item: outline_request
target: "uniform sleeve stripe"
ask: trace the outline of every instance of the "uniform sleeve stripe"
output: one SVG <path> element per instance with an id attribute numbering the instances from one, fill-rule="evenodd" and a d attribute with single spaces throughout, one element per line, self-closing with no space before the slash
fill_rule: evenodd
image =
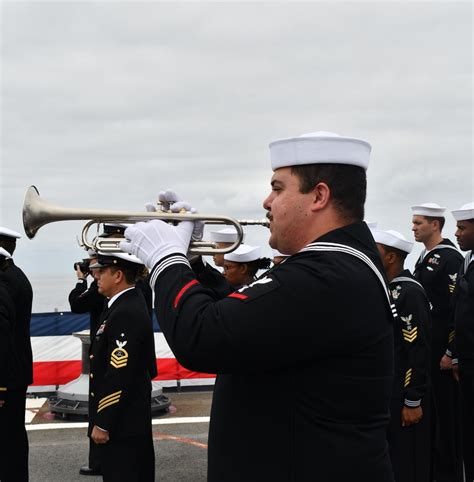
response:
<path id="1" fill-rule="evenodd" d="M 102 402 L 103 401 L 99 402 L 98 406 L 99 408 L 106 405 L 111 402 L 117 401 L 119 400 L 121 395 L 118 395 L 114 397 Z"/>
<path id="2" fill-rule="evenodd" d="M 176 309 L 183 295 L 193 286 L 200 283 L 195 279 L 183 286 L 176 296 L 172 307 Z"/>
<path id="3" fill-rule="evenodd" d="M 97 413 L 98 413 L 104 409 L 119 402 L 119 399 L 115 399 L 117 400 L 110 401 L 110 402 L 103 405 L 98 408 Z"/>
<path id="4" fill-rule="evenodd" d="M 107 402 L 99 403 L 98 408 L 101 408 L 109 404 L 109 403 L 119 401 L 120 397 L 120 395 L 118 395 L 118 396 L 106 401 Z"/>
<path id="5" fill-rule="evenodd" d="M 122 393 L 121 389 L 120 391 L 115 392 L 107 396 L 102 398 L 99 402 L 99 404 L 104 402 L 116 396 L 121 394 Z"/>
<path id="6" fill-rule="evenodd" d="M 184 255 L 176 253 L 178 254 L 172 255 L 157 263 L 153 269 L 150 279 L 150 285 L 153 290 L 154 286 L 158 277 L 166 268 L 175 264 L 184 264 L 190 268 L 190 264 L 188 259 Z"/>
<path id="7" fill-rule="evenodd" d="M 240 293 L 235 292 L 227 296 L 230 298 L 234 298 L 242 300 L 244 300 L 248 299 L 248 296 Z"/>
<path id="8" fill-rule="evenodd" d="M 421 404 L 421 399 L 415 401 L 406 399 L 404 401 L 404 405 L 410 408 L 414 408 L 420 406 Z"/>

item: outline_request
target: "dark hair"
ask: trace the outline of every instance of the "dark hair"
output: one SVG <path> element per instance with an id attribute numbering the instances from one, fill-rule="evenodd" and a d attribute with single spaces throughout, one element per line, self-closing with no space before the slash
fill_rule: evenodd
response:
<path id="1" fill-rule="evenodd" d="M 269 258 L 259 258 L 259 259 L 251 261 L 245 263 L 248 267 L 248 271 L 250 276 L 255 276 L 255 275 L 259 269 L 267 269 L 270 267 L 271 263 L 271 259 Z"/>
<path id="2" fill-rule="evenodd" d="M 140 266 L 137 272 L 137 279 L 141 279 L 146 280 L 149 276 L 149 271 L 147 267 L 146 266 L 142 266 L 141 268 Z"/>
<path id="3" fill-rule="evenodd" d="M 425 219 L 430 223 L 431 223 L 434 221 L 438 221 L 439 225 L 439 230 L 442 231 L 444 227 L 444 223 L 447 221 L 442 217 L 434 216 L 424 216 Z"/>
<path id="4" fill-rule="evenodd" d="M 439 222 L 440 230 L 441 232 L 445 224 L 445 219 L 444 217 L 440 217 L 424 216 L 430 223 L 434 221 L 438 221 Z"/>
<path id="5" fill-rule="evenodd" d="M 137 268 L 126 268 L 119 266 L 110 266 L 111 269 L 113 273 L 117 272 L 118 271 L 122 271 L 123 274 L 125 279 L 128 284 L 135 284 L 137 280 L 140 266 L 138 265 L 137 264 Z"/>
<path id="6" fill-rule="evenodd" d="M 367 183 L 366 172 L 362 167 L 342 164 L 327 164 L 312 164 L 297 166 L 291 166 L 291 173 L 297 176 L 300 181 L 300 192 L 305 194 L 311 191 L 318 183 L 323 182 L 327 184 L 331 193 L 331 199 L 341 216 L 348 221 L 353 222 L 364 220 L 364 206 L 366 198 Z"/>

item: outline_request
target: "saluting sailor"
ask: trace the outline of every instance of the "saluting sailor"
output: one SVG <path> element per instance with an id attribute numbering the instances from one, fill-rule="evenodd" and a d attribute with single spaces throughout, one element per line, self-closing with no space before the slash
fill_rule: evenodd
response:
<path id="1" fill-rule="evenodd" d="M 393 470 L 396 482 L 421 482 L 430 480 L 430 464 L 431 460 L 430 441 L 430 418 L 431 400 L 430 377 L 430 340 L 431 318 L 429 301 L 422 286 L 404 266 L 404 261 L 412 249 L 414 243 L 407 241 L 401 233 L 393 230 L 385 231 L 373 228 L 372 232 L 378 247 L 389 283 L 390 293 L 397 312 L 394 325 L 395 361 L 395 375 L 391 409 L 391 418 L 387 433 Z"/>
<path id="2" fill-rule="evenodd" d="M 465 260 L 462 264 L 456 280 L 455 297 L 455 342 L 453 362 L 454 373 L 460 384 L 462 404 L 462 421 L 463 443 L 465 478 L 466 482 L 474 482 L 474 255 L 474 203 L 469 203 L 456 210 L 451 211 L 457 223 L 456 237 L 461 250 L 466 251 Z"/>
<path id="3" fill-rule="evenodd" d="M 91 341 L 94 336 L 98 328 L 100 316 L 104 308 L 106 298 L 98 292 L 97 282 L 94 278 L 88 287 L 87 277 L 93 274 L 89 266 L 97 261 L 97 253 L 90 248 L 87 252 L 89 257 L 84 260 L 83 271 L 81 269 L 81 263 L 74 263 L 77 278 L 77 282 L 75 286 L 69 294 L 68 299 L 72 313 L 89 313 L 89 329 Z M 82 475 L 90 475 L 92 476 L 101 474 L 99 456 L 99 447 L 89 438 L 89 449 L 88 464 L 80 467 L 79 472 Z"/>
<path id="4" fill-rule="evenodd" d="M 194 225 L 184 221 L 175 227 L 158 219 L 127 228 L 121 248 L 138 256 L 152 271 L 151 282 L 155 290 L 155 308 L 168 343 L 181 364 L 190 369 L 218 374 L 213 397 L 209 435 L 208 480 L 212 482 L 316 480 L 336 482 L 358 480 L 391 482 L 393 478 L 386 439 L 393 374 L 393 316 L 379 254 L 369 229 L 363 221 L 366 192 L 366 173 L 371 147 L 366 141 L 322 132 L 272 142 L 270 146 L 273 173 L 271 194 L 263 202 L 270 222 L 270 246 L 291 256 L 282 264 L 247 286 L 220 299 L 197 279 L 186 256 Z"/>
<path id="5" fill-rule="evenodd" d="M 415 265 L 414 276 L 423 286 L 432 305 L 432 314 L 431 377 L 435 410 L 433 410 L 432 444 L 434 465 L 434 480 L 444 482 L 462 482 L 462 454 L 460 424 L 459 388 L 452 375 L 452 353 L 449 347 L 454 338 L 454 326 L 452 301 L 457 274 L 463 259 L 461 254 L 450 240 L 442 237 L 442 231 L 445 221 L 445 208 L 435 203 L 426 203 L 412 207 L 412 228 L 416 241 L 423 243 L 425 247 Z"/>
<path id="6" fill-rule="evenodd" d="M 154 471 L 155 467 L 151 420 L 151 381 L 156 375 L 156 360 L 152 324 L 144 297 L 135 287 L 135 282 L 142 265 L 139 259 L 124 253 L 105 255 L 99 252 L 97 262 L 89 267 L 95 271 L 99 293 L 108 298 L 107 306 L 102 315 L 91 346 L 89 416 L 89 427 L 88 434 L 96 444 L 101 445 L 100 462 L 103 477 L 105 481 L 154 481 Z"/>

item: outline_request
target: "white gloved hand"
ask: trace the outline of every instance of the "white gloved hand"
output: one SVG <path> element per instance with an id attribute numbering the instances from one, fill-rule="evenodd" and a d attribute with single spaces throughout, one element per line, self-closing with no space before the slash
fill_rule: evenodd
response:
<path id="1" fill-rule="evenodd" d="M 165 212 L 167 212 L 171 209 L 173 204 L 177 202 L 181 201 L 181 198 L 175 191 L 171 190 L 167 190 L 165 191 L 160 191 L 158 195 L 158 200 L 161 205 L 161 209 Z"/>
<path id="2" fill-rule="evenodd" d="M 167 212 L 172 204 L 176 202 L 181 200 L 180 196 L 175 192 L 171 190 L 164 191 L 160 191 L 158 195 L 158 200 L 161 204 L 161 207 L 163 211 Z M 151 202 L 145 203 L 145 208 L 147 212 L 157 212 L 157 206 Z"/>
<path id="3" fill-rule="evenodd" d="M 177 226 L 158 220 L 138 223 L 126 229 L 124 234 L 127 241 L 121 241 L 119 246 L 122 251 L 135 255 L 142 261 L 149 270 L 153 269 L 156 264 L 169 255 L 179 253 L 186 256 L 194 227 L 194 223 L 190 221 L 180 222 Z"/>
<path id="4" fill-rule="evenodd" d="M 174 202 L 182 201 L 182 199 L 175 191 L 171 190 L 167 190 L 165 191 L 160 191 L 158 195 L 158 200 L 161 202 L 176 203 Z"/>
<path id="5" fill-rule="evenodd" d="M 147 212 L 155 212 L 157 211 L 156 207 L 153 203 L 149 202 L 148 201 L 145 205 L 145 208 Z"/>
<path id="6" fill-rule="evenodd" d="M 184 211 L 189 212 L 193 214 L 197 214 L 197 210 L 188 203 L 184 201 L 176 201 L 171 207 L 171 212 L 178 213 Z M 205 224 L 203 221 L 194 221 L 194 226 L 191 238 L 192 241 L 201 241 L 203 237 L 203 233 Z"/>

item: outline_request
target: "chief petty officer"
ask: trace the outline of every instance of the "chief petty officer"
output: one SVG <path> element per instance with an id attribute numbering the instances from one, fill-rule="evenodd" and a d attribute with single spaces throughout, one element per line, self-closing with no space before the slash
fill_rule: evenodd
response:
<path id="1" fill-rule="evenodd" d="M 123 253 L 106 255 L 99 253 L 97 263 L 90 266 L 96 273 L 99 293 L 108 298 L 107 307 L 101 316 L 99 327 L 92 341 L 91 350 L 89 421 L 88 434 L 95 443 L 101 446 L 100 463 L 104 481 L 154 481 L 155 470 L 151 420 L 151 381 L 156 375 L 156 360 L 152 324 L 144 298 L 141 292 L 135 289 L 135 282 L 140 270 L 143 266 L 137 258 Z"/>

